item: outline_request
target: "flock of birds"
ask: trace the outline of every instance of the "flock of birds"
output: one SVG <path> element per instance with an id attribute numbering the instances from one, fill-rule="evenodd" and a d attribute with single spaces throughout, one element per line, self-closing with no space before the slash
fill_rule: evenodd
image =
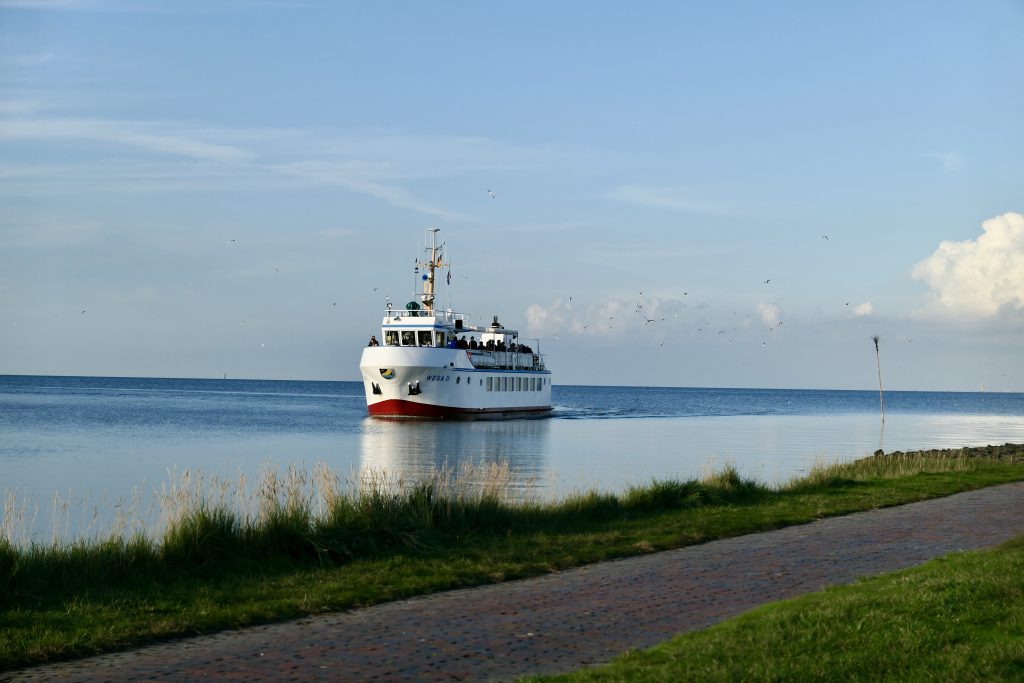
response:
<path id="1" fill-rule="evenodd" d="M 673 306 L 657 299 L 644 299 L 644 291 L 640 289 L 632 311 L 641 330 L 655 333 L 655 339 L 660 347 L 665 345 L 667 336 L 679 330 L 668 328 L 675 323 L 685 323 L 686 318 L 678 311 L 672 311 L 670 315 L 659 315 L 656 311 Z M 734 310 L 731 324 L 716 330 L 716 334 L 727 338 L 727 344 L 735 344 L 739 333 L 743 330 L 763 329 L 763 335 L 759 339 L 761 348 L 766 348 L 771 335 L 781 328 L 784 322 L 771 316 L 762 317 L 758 312 L 746 313 L 742 320 L 736 320 L 740 314 Z M 590 319 L 594 316 L 575 317 L 574 296 L 568 296 L 568 304 L 565 308 L 573 318 L 563 324 L 570 330 L 578 334 L 600 327 Z M 621 329 L 628 330 L 628 318 L 619 317 L 614 313 L 606 317 L 605 326 L 607 330 Z M 698 323 L 693 329 L 694 333 L 706 333 L 712 329 L 712 323 L 701 315 Z M 550 332 L 552 340 L 559 340 L 564 330 L 556 329 Z M 493 200 L 497 198 L 493 189 L 486 188 L 487 196 Z M 772 282 L 772 278 L 765 278 L 761 283 L 768 287 Z M 831 238 L 829 234 L 821 234 L 820 239 L 827 241 Z M 678 302 L 673 307 L 687 307 L 685 303 Z M 707 309 L 707 303 L 696 306 L 701 309 Z M 684 291 L 682 296 L 687 297 L 690 292 Z M 373 286 L 373 292 L 377 292 L 379 288 Z M 845 302 L 845 306 L 849 306 L 851 302 Z"/>
<path id="2" fill-rule="evenodd" d="M 619 315 L 629 310 L 625 302 L 618 302 L 622 309 L 608 314 L 603 326 L 609 331 L 618 329 L 628 333 L 630 325 L 635 324 L 639 331 L 650 337 L 661 347 L 675 335 L 685 331 L 686 320 L 690 320 L 692 333 L 704 335 L 713 330 L 731 345 L 739 342 L 744 331 L 752 331 L 761 348 L 768 348 L 770 338 L 783 327 L 784 321 L 776 319 L 774 314 L 762 315 L 757 310 L 742 315 L 734 310 L 728 324 L 715 330 L 704 314 L 709 305 L 705 303 L 695 306 L 702 311 L 695 319 L 685 315 L 688 304 L 683 302 L 666 302 L 657 298 L 644 298 L 644 290 L 638 290 L 637 298 L 632 304 L 632 323 L 629 315 Z M 568 331 L 578 335 L 600 327 L 593 319 L 597 307 L 589 306 L 589 315 L 577 315 L 576 311 L 580 309 L 578 300 L 568 295 L 568 304 L 562 307 L 562 312 L 568 315 L 561 329 L 554 329 L 549 333 L 552 340 L 557 341 Z M 496 200 L 496 193 L 488 187 L 485 192 L 490 199 Z M 765 286 L 770 286 L 773 278 L 766 278 L 760 282 Z M 829 234 L 821 234 L 820 238 L 825 241 L 831 240 Z M 229 244 L 238 244 L 238 239 L 231 239 Z M 337 301 L 332 301 L 331 308 L 337 308 Z M 371 291 L 376 292 L 381 288 L 374 286 Z M 689 291 L 683 291 L 683 297 L 689 296 Z M 280 273 L 280 268 L 275 266 L 274 271 Z M 845 307 L 852 305 L 847 301 Z"/>
<path id="3" fill-rule="evenodd" d="M 665 345 L 665 335 L 674 334 L 678 328 L 669 327 L 679 323 L 685 323 L 686 319 L 679 311 L 672 311 L 663 315 L 653 312 L 663 307 L 663 302 L 656 299 L 652 301 L 644 298 L 644 290 L 639 290 L 636 301 L 632 305 L 632 314 L 642 330 L 656 331 L 655 340 L 660 347 Z M 732 314 L 734 319 L 730 324 L 734 326 L 715 329 L 716 335 L 728 335 L 727 344 L 736 344 L 736 335 L 741 329 L 754 328 L 756 314 L 747 313 L 741 322 L 734 321 L 740 314 L 736 310 Z M 615 314 L 607 315 L 606 329 L 628 329 L 630 324 L 628 316 L 624 319 Z M 696 334 L 705 333 L 713 329 L 711 321 L 701 315 L 697 325 L 691 329 Z M 588 330 L 592 327 L 597 328 L 593 323 L 575 321 L 568 327 L 579 331 Z M 764 323 L 765 334 L 773 333 L 783 325 L 784 321 L 775 319 L 770 325 Z M 567 309 L 572 310 L 574 306 L 574 298 L 569 296 Z M 556 331 L 551 334 L 554 340 L 560 340 L 560 332 Z M 767 347 L 767 337 L 761 340 L 761 348 Z M 766 279 L 763 283 L 767 285 L 771 279 Z M 688 296 L 690 292 L 684 292 L 682 296 Z M 705 304 L 699 308 L 706 308 Z"/>

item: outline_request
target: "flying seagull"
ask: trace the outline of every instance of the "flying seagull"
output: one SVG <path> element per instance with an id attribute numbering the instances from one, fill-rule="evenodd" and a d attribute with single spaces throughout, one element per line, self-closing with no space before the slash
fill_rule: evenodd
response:
<path id="1" fill-rule="evenodd" d="M 492 190 L 488 189 L 487 190 L 487 191 L 489 195 L 492 199 L 495 199 L 495 194 Z"/>

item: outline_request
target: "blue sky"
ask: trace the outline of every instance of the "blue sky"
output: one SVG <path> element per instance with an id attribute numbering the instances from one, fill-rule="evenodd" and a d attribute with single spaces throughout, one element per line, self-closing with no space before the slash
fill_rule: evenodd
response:
<path id="1" fill-rule="evenodd" d="M 453 3 L 0 1 L 0 373 L 328 379 L 356 379 L 359 350 L 378 328 L 385 295 L 402 304 L 412 290 L 411 266 L 428 226 L 441 228 L 454 269 L 442 301 L 484 323 L 494 315 L 540 342 L 558 383 L 871 389 L 877 387 L 873 335 L 880 335 L 883 380 L 889 389 L 1024 390 L 1024 3 L 839 2 Z"/>

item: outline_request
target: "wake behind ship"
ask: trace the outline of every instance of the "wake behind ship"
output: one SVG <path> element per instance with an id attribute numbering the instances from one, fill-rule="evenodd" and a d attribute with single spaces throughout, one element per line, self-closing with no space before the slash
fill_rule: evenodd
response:
<path id="1" fill-rule="evenodd" d="M 496 418 L 542 416 L 551 412 L 551 376 L 539 351 L 539 340 L 521 340 L 518 331 L 504 327 L 495 315 L 489 324 L 482 326 L 472 325 L 465 314 L 435 308 L 436 272 L 450 266 L 445 260 L 444 245 L 436 245 L 437 228 L 430 230 L 430 245 L 425 248 L 425 259 L 416 261 L 415 271 L 423 287 L 402 310 L 396 310 L 388 303 L 379 341 L 374 335 L 362 354 L 360 364 L 369 415 L 376 416 L 443 418 Z"/>

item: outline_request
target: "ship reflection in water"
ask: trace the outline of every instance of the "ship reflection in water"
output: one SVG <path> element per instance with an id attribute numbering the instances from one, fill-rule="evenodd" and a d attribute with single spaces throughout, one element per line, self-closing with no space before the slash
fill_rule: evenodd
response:
<path id="1" fill-rule="evenodd" d="M 503 478 L 511 496 L 518 498 L 532 497 L 546 487 L 544 479 L 548 471 L 546 456 L 549 451 L 551 421 L 547 419 L 533 419 L 465 422 L 367 418 L 361 427 L 359 473 L 363 481 L 384 478 L 410 483 L 433 479 L 439 472 L 458 476 L 460 484 L 473 486 Z"/>

